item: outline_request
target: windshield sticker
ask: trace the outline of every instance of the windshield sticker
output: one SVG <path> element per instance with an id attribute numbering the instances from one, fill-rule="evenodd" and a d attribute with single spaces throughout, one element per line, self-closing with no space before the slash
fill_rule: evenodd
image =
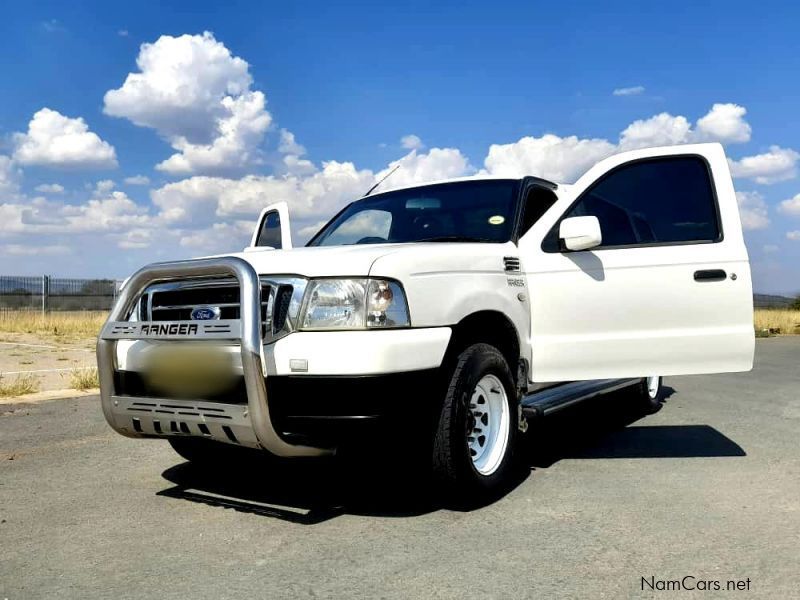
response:
<path id="1" fill-rule="evenodd" d="M 493 225 L 498 225 L 502 224 L 505 220 L 504 216 L 496 215 L 495 216 L 491 216 L 488 220 L 489 223 Z"/>

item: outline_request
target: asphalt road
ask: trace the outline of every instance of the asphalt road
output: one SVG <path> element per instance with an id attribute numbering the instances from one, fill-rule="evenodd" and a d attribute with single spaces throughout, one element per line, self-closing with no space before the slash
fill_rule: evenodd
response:
<path id="1" fill-rule="evenodd" d="M 529 467 L 513 490 L 492 504 L 471 511 L 442 508 L 384 463 L 302 465 L 288 472 L 202 473 L 182 461 L 163 441 L 132 441 L 112 433 L 103 420 L 97 397 L 0 408 L 0 598 L 317 598 L 389 598 L 646 597 L 675 595 L 642 587 L 642 579 L 684 580 L 689 586 L 702 580 L 741 581 L 749 590 L 708 595 L 800 598 L 800 337 L 758 340 L 755 371 L 744 374 L 669 378 L 666 383 L 674 390 L 659 413 L 641 419 L 619 395 L 593 401 L 539 423 L 525 457 Z"/>

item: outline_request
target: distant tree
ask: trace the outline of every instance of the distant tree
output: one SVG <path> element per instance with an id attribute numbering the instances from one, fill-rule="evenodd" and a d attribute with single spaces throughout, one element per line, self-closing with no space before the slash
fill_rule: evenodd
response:
<path id="1" fill-rule="evenodd" d="M 789 307 L 791 309 L 796 310 L 800 310 L 800 294 L 792 303 Z"/>

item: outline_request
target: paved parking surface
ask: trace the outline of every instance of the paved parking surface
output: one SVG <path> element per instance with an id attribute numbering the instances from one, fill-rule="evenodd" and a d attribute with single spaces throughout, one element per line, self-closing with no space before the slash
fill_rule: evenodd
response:
<path id="1" fill-rule="evenodd" d="M 669 378 L 666 382 L 673 390 L 660 413 L 640 419 L 619 395 L 584 404 L 538 424 L 526 453 L 527 470 L 509 493 L 492 504 L 473 510 L 444 509 L 421 494 L 395 468 L 376 460 L 361 465 L 311 464 L 287 472 L 203 473 L 182 462 L 163 441 L 133 441 L 112 433 L 105 424 L 96 397 L 0 408 L 0 598 L 180 598 L 297 597 L 388 598 L 645 597 L 675 595 L 642 587 L 642 578 L 658 583 L 693 576 L 684 583 L 737 580 L 750 588 L 738 595 L 778 598 L 800 597 L 800 337 L 758 340 L 756 371 L 745 374 Z"/>

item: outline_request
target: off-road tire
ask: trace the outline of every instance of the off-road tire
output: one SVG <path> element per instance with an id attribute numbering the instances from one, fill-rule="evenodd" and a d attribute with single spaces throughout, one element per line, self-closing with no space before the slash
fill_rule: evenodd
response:
<path id="1" fill-rule="evenodd" d="M 466 497 L 478 499 L 499 490 L 509 479 L 514 467 L 514 453 L 518 429 L 518 403 L 514 378 L 505 357 L 494 347 L 483 342 L 466 347 L 456 358 L 434 434 L 432 465 L 435 479 L 445 492 L 462 494 Z M 509 404 L 507 441 L 502 459 L 494 471 L 487 475 L 481 474 L 475 467 L 467 441 L 470 425 L 470 400 L 478 383 L 486 374 L 495 376 L 505 389 L 506 399 Z"/>

